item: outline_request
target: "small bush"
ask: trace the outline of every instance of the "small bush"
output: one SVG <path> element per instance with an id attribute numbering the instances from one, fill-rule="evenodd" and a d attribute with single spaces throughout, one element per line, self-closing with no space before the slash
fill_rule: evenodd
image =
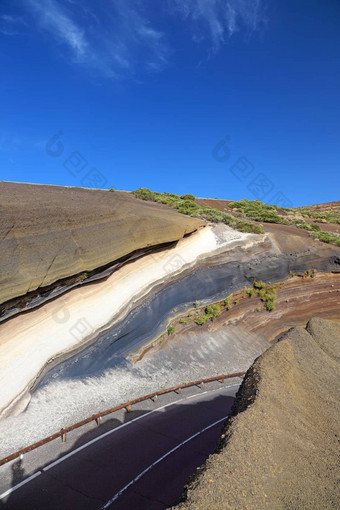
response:
<path id="1" fill-rule="evenodd" d="M 275 305 L 273 301 L 269 300 L 267 300 L 265 306 L 266 304 L 266 308 L 268 311 L 272 311 L 275 310 Z"/>
<path id="2" fill-rule="evenodd" d="M 150 190 L 147 188 L 140 188 L 136 190 L 135 190 L 132 192 L 135 196 L 144 200 L 154 201 L 156 197 L 155 193 Z"/>
<path id="3" fill-rule="evenodd" d="M 175 331 L 175 330 L 174 326 L 169 326 L 167 330 L 168 334 L 169 335 L 173 334 Z"/>
<path id="4" fill-rule="evenodd" d="M 252 289 L 246 289 L 246 294 L 250 297 L 252 297 L 254 293 L 254 290 Z"/>
<path id="5" fill-rule="evenodd" d="M 210 316 L 209 316 L 205 314 L 202 315 L 195 320 L 195 323 L 199 325 L 203 325 L 204 324 L 209 320 L 210 320 Z"/>
<path id="6" fill-rule="evenodd" d="M 195 196 L 191 194 L 184 194 L 179 197 L 183 200 L 190 200 L 194 201 L 195 200 Z"/>
<path id="7" fill-rule="evenodd" d="M 214 304 L 216 305 L 211 305 L 207 306 L 205 311 L 207 315 L 211 315 L 211 316 L 213 319 L 220 315 L 221 313 L 221 309 L 219 304 Z"/>
<path id="8" fill-rule="evenodd" d="M 319 231 L 321 232 L 315 232 L 311 233 L 311 236 L 318 239 L 323 242 L 333 244 L 337 246 L 340 246 L 340 236 L 338 235 L 323 231 Z"/>
<path id="9" fill-rule="evenodd" d="M 187 324 L 187 321 L 182 318 L 179 320 L 180 325 L 181 324 Z"/>
<path id="10" fill-rule="evenodd" d="M 253 284 L 254 288 L 259 289 L 263 289 L 267 286 L 266 285 L 263 281 L 259 280 L 261 281 L 254 280 Z"/>
<path id="11" fill-rule="evenodd" d="M 260 221 L 274 223 L 283 223 L 284 221 L 283 217 L 277 214 L 278 206 L 266 204 L 258 200 L 251 201 L 244 199 L 239 201 L 229 203 L 229 207 L 241 211 L 246 217 L 254 219 L 257 221 Z"/>

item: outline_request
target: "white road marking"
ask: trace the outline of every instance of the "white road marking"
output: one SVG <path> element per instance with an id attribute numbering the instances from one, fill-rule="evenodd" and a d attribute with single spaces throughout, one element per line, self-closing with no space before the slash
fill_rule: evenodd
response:
<path id="1" fill-rule="evenodd" d="M 43 472 L 39 471 L 29 477 L 18 484 L 16 486 L 12 487 L 5 492 L 0 495 L 0 500 L 4 499 L 4 498 L 12 493 L 17 489 L 29 482 L 38 476 L 42 474 L 42 473 Z"/>
<path id="2" fill-rule="evenodd" d="M 170 406 L 179 405 L 180 403 L 195 397 L 199 397 L 207 393 L 212 393 L 216 391 L 221 391 L 221 388 L 216 388 L 218 389 L 203 392 L 181 399 L 176 402 L 172 402 L 148 412 L 130 421 L 116 427 L 91 440 L 87 443 L 81 446 L 53 462 L 46 467 L 41 470 L 45 472 L 82 450 L 101 439 L 137 421 L 154 413 L 164 409 Z M 233 387 L 231 386 L 222 389 L 227 389 Z"/>
<path id="3" fill-rule="evenodd" d="M 209 429 L 228 418 L 228 415 L 208 426 L 191 436 L 181 443 L 169 451 L 150 465 L 143 471 L 138 475 L 117 493 L 99 510 L 103 510 L 109 507 L 114 501 L 118 499 L 118 497 L 132 485 L 142 477 L 156 465 L 166 458 L 182 446 Z"/>
<path id="4" fill-rule="evenodd" d="M 24 480 L 18 484 L 12 487 L 5 492 L 0 495 L 0 500 L 4 498 L 9 495 L 17 489 L 29 482 L 38 476 L 44 471 L 47 471 L 53 467 L 58 464 L 94 443 L 103 438 L 119 430 L 120 429 L 154 413 L 164 409 L 170 406 L 174 406 L 193 398 L 201 396 L 205 394 L 232 388 L 240 385 L 233 385 L 221 388 L 217 388 L 213 390 L 208 390 L 186 397 L 174 402 L 171 402 L 163 406 L 157 408 L 146 413 L 107 432 L 95 438 L 53 462 L 46 467 L 40 470 Z"/>

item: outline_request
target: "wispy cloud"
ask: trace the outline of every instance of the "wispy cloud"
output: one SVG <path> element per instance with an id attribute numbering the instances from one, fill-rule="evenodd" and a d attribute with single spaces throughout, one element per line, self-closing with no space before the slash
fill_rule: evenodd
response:
<path id="1" fill-rule="evenodd" d="M 194 42 L 200 42 L 210 40 L 214 51 L 218 50 L 222 44 L 241 28 L 245 28 L 249 31 L 254 31 L 258 29 L 265 20 L 263 6 L 261 0 L 171 0 L 170 5 L 173 11 L 189 22 L 192 33 L 192 38 Z"/>
<path id="2" fill-rule="evenodd" d="M 115 78 L 136 75 L 141 71 L 155 72 L 164 68 L 168 63 L 172 49 L 176 43 L 172 38 L 171 31 L 167 29 L 167 18 L 185 24 L 185 30 L 191 34 L 191 38 L 194 43 L 206 45 L 208 52 L 215 54 L 234 33 L 244 28 L 251 32 L 257 30 L 263 20 L 262 0 L 168 0 L 164 3 L 153 0 L 108 0 L 94 3 L 87 0 L 21 0 L 26 11 L 26 18 L 6 14 L 0 17 L 0 29 L 6 30 L 10 33 L 20 22 L 25 23 L 28 18 L 53 39 L 64 56 L 63 48 L 68 48 L 67 55 L 71 57 L 72 62 L 96 69 L 102 74 Z"/>
<path id="3" fill-rule="evenodd" d="M 19 33 L 19 29 L 26 25 L 26 23 L 22 16 L 5 14 L 1 14 L 3 15 L 0 15 L 0 32 L 4 34 L 5 35 L 16 35 Z"/>
<path id="4" fill-rule="evenodd" d="M 59 3 L 54 0 L 48 0 L 44 2 L 40 0 L 28 0 L 28 3 L 31 7 L 34 15 L 40 25 L 54 36 L 57 41 L 66 43 L 72 50 L 76 58 L 80 60 L 85 56 L 88 46 L 83 30 L 71 19 L 71 15 L 67 11 L 65 7 L 63 8 Z"/>
<path id="5" fill-rule="evenodd" d="M 57 42 L 62 43 L 69 48 L 74 62 L 81 63 L 92 68 L 96 68 L 108 76 L 115 77 L 121 77 L 128 73 L 133 74 L 138 67 L 144 66 L 145 69 L 158 70 L 165 64 L 168 50 L 163 37 L 163 33 L 152 27 L 144 13 L 141 2 L 134 0 L 109 0 L 102 4 L 91 5 L 85 1 L 69 0 L 63 2 L 55 0 L 26 0 L 37 24 L 51 35 Z"/>

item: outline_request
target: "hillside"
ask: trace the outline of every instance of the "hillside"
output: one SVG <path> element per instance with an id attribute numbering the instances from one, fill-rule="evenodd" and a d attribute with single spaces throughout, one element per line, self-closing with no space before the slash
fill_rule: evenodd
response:
<path id="1" fill-rule="evenodd" d="M 128 193 L 85 189 L 6 182 L 0 182 L 0 241 L 1 245 L 0 260 L 0 304 L 68 277 L 91 271 L 133 254 L 144 249 L 176 241 L 204 225 L 203 221 L 179 214 L 175 211 L 158 204 L 141 203 Z"/>
<path id="2" fill-rule="evenodd" d="M 339 463 L 338 442 L 339 433 L 340 349 L 340 324 L 315 318 L 309 321 L 306 328 L 293 328 L 278 342 L 257 359 L 248 371 L 239 391 L 231 415 L 225 427 L 215 454 L 211 456 L 199 474 L 187 487 L 185 501 L 176 508 L 190 510 L 222 510 L 239 508 L 256 509 L 260 508 L 281 509 L 291 508 L 308 509 L 314 508 L 331 509 L 337 508 L 340 495 L 337 479 Z"/>

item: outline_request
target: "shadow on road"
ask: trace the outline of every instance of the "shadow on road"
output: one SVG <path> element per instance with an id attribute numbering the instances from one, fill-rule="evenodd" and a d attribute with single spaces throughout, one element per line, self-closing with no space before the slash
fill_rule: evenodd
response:
<path id="1" fill-rule="evenodd" d="M 146 468 L 172 448 L 202 429 L 226 416 L 231 409 L 234 398 L 226 395 L 217 395 L 209 400 L 195 401 L 165 408 L 159 411 L 155 410 L 149 418 L 145 418 L 114 434 L 110 434 L 92 445 L 41 475 L 14 491 L 5 499 L 0 501 L 0 509 L 9 510 L 59 510 L 61 500 L 63 510 L 78 508 L 85 510 L 98 510 L 110 498 Z M 127 491 L 109 508 L 120 510 L 162 510 L 179 503 L 185 484 L 195 471 L 214 450 L 221 433 L 223 421 L 215 428 L 177 450 L 139 480 L 132 491 Z M 114 418 L 107 421 L 81 435 L 68 449 L 38 468 L 40 470 L 98 436 L 138 417 L 150 413 L 150 409 L 125 412 L 122 421 Z M 12 488 L 25 478 L 24 464 L 17 462 L 12 465 Z"/>

